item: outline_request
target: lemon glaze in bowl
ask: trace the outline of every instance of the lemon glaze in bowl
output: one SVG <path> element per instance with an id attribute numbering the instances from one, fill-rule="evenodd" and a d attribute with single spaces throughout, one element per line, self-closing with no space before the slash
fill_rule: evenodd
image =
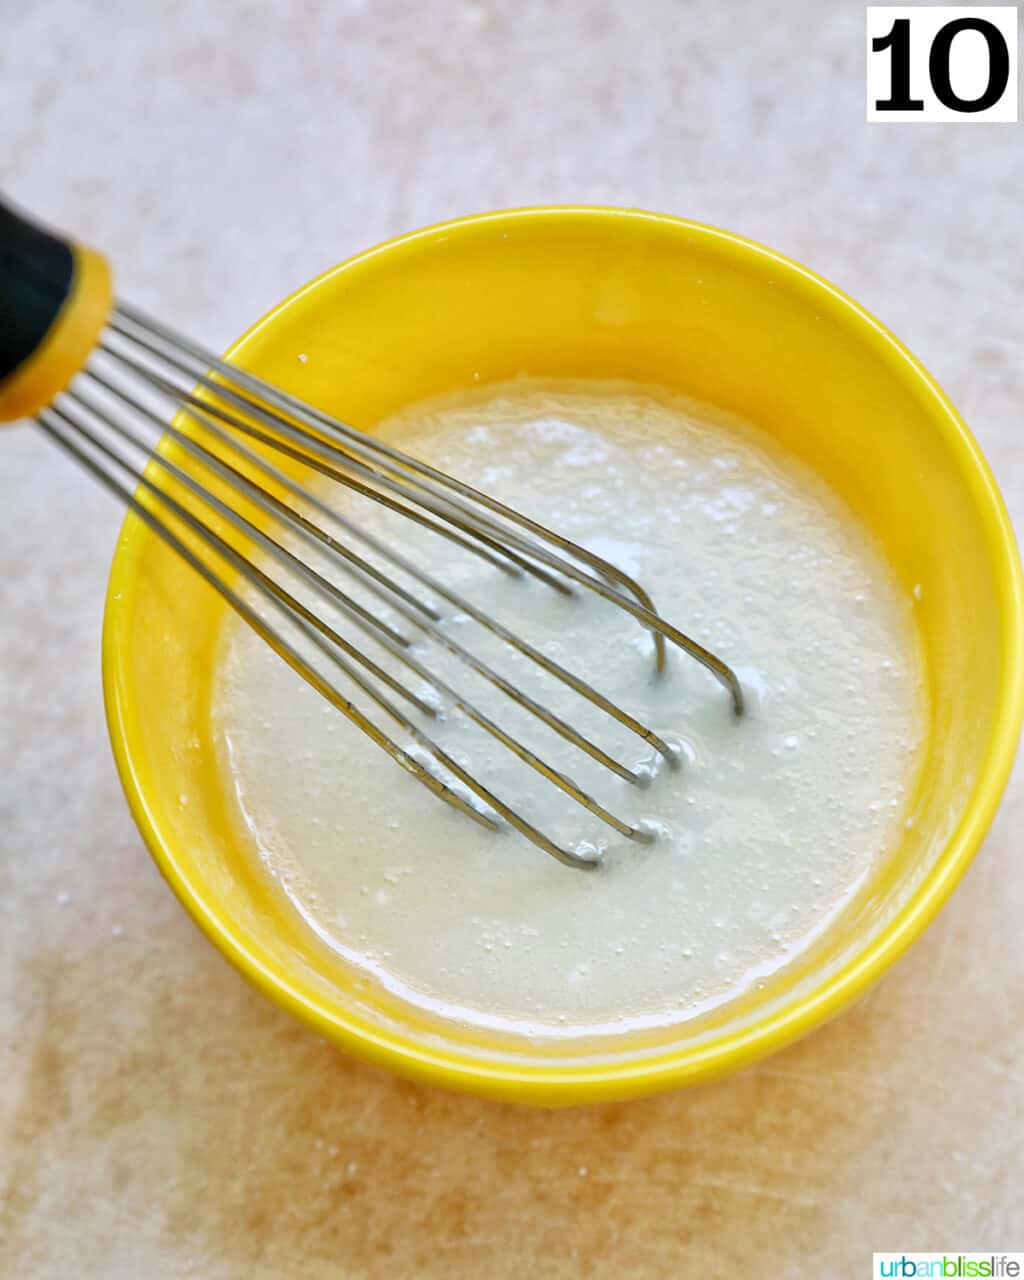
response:
<path id="1" fill-rule="evenodd" d="M 879 324 L 826 282 L 764 248 L 712 228 L 634 211 L 558 208 L 481 215 L 405 236 L 338 266 L 285 301 L 238 342 L 228 357 L 364 429 L 417 399 L 520 375 L 616 378 L 660 385 L 748 419 L 821 474 L 877 537 L 915 606 L 927 668 L 929 712 L 915 821 L 861 893 L 817 945 L 761 988 L 681 1027 L 565 1046 L 520 1041 L 429 1021 L 415 1008 L 374 989 L 324 949 L 262 876 L 231 817 L 211 741 L 209 718 L 213 662 L 226 606 L 133 515 L 125 521 L 110 577 L 103 650 L 105 695 L 114 753 L 134 815 L 158 866 L 192 915 L 223 953 L 271 997 L 341 1046 L 374 1062 L 434 1082 L 521 1101 L 571 1103 L 627 1097 L 711 1078 L 762 1057 L 837 1013 L 883 972 L 931 919 L 968 865 L 992 819 L 1012 762 L 1022 714 L 1021 577 L 1012 531 L 988 468 L 963 423 L 928 374 Z"/>

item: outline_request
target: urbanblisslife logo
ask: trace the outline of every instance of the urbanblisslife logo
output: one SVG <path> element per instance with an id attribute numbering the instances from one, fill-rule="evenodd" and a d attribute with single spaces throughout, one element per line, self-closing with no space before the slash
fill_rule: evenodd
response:
<path id="1" fill-rule="evenodd" d="M 908 1280 L 937 1277 L 959 1280 L 970 1277 L 998 1278 L 1003 1277 L 1011 1278 L 1024 1277 L 1024 1253 L 874 1253 L 872 1276 L 876 1278 Z"/>

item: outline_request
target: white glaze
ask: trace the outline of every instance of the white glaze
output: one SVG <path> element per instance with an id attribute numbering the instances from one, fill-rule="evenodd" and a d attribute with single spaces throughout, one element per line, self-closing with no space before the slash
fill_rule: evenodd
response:
<path id="1" fill-rule="evenodd" d="M 225 772 L 264 865 L 327 944 L 394 990 L 447 1016 L 533 1034 L 576 1034 L 684 1019 L 735 994 L 785 964 L 823 930 L 875 867 L 906 813 L 921 726 L 920 676 L 908 600 L 868 537 L 824 484 L 751 429 L 687 402 L 625 385 L 516 383 L 409 411 L 381 428 L 386 437 L 586 544 L 647 584 L 663 614 L 739 669 L 751 706 L 742 722 L 733 721 L 724 691 L 694 662 L 671 648 L 667 675 L 653 676 L 651 639 L 629 618 L 591 596 L 567 602 L 537 583 L 510 583 L 494 570 L 364 503 L 347 506 L 359 519 L 428 559 L 431 568 L 678 746 L 684 763 L 677 772 L 655 767 L 652 785 L 641 792 L 604 771 L 431 646 L 422 658 L 620 816 L 650 823 L 658 839 L 642 848 L 601 825 L 454 711 L 430 733 L 547 832 L 565 842 L 592 841 L 604 851 L 594 874 L 564 868 L 511 832 L 491 836 L 435 799 L 302 683 L 241 624 L 230 624 L 213 708 Z M 462 640 L 630 765 L 656 766 L 648 747 L 461 617 L 447 623 Z"/>

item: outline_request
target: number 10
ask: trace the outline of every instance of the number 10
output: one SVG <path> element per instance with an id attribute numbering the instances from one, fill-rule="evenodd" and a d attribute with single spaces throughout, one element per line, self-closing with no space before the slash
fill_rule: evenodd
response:
<path id="1" fill-rule="evenodd" d="M 951 110 L 967 114 L 984 111 L 1000 101 L 1007 87 L 1010 71 L 1010 57 L 1005 37 L 998 27 L 983 18 L 963 17 L 948 22 L 937 31 L 929 49 L 928 70 L 931 89 L 938 101 Z M 889 97 L 876 100 L 874 106 L 879 111 L 924 111 L 924 99 L 911 97 L 910 76 L 911 31 L 909 18 L 898 18 L 887 35 L 872 38 L 872 50 L 877 53 L 891 48 L 891 84 Z M 981 95 L 964 99 L 953 90 L 950 74 L 951 50 L 955 38 L 967 30 L 980 34 L 986 42 L 988 58 L 988 78 Z"/>

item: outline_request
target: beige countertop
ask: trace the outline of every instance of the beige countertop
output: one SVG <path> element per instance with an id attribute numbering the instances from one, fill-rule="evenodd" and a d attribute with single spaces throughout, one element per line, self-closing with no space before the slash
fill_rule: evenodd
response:
<path id="1" fill-rule="evenodd" d="M 1019 770 L 981 855 L 936 924 L 865 1002 L 809 1039 L 733 1080 L 639 1103 L 546 1113 L 459 1097 L 402 1082 L 346 1059 L 266 1002 L 201 938 L 155 872 L 127 812 L 107 745 L 101 702 L 99 644 L 104 583 L 120 514 L 110 500 L 24 425 L 0 438 L 0 1273 L 4 1280 L 268 1280 L 279 1277 L 868 1276 L 872 1249 L 1024 1249 L 1024 847 L 1024 783 Z M 94 5 L 6 0 L 0 54 L 0 189 L 115 255 L 122 293 L 220 348 L 292 287 L 355 250 L 425 222 L 490 207 L 547 202 L 618 202 L 684 214 L 756 237 L 822 271 L 887 321 L 942 381 L 982 441 L 1018 525 L 1024 515 L 1024 126 L 866 126 L 863 121 L 863 4 L 842 2 L 549 4 L 149 0 Z"/>

